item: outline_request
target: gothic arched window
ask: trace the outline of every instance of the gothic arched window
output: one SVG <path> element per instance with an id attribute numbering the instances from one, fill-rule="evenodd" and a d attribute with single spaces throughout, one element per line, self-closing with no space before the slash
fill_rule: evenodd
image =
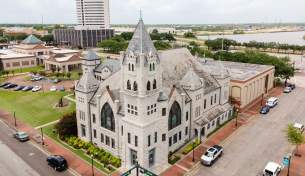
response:
<path id="1" fill-rule="evenodd" d="M 147 91 L 150 91 L 151 89 L 151 84 L 149 80 L 147 83 Z"/>
<path id="2" fill-rule="evenodd" d="M 181 123 L 181 109 L 179 104 L 175 101 L 172 106 L 169 114 L 168 123 L 168 130 L 170 130 L 180 125 Z"/>
<path id="3" fill-rule="evenodd" d="M 105 103 L 103 107 L 101 113 L 101 125 L 102 127 L 112 131 L 115 132 L 115 122 L 114 115 L 112 109 L 108 103 Z"/>
<path id="4" fill-rule="evenodd" d="M 138 86 L 136 82 L 134 82 L 133 86 L 133 90 L 136 91 L 138 90 Z"/>
<path id="5" fill-rule="evenodd" d="M 128 69 L 130 72 L 131 70 L 131 64 L 129 62 Z"/>
<path id="6" fill-rule="evenodd" d="M 134 71 L 134 64 L 132 64 L 132 71 Z"/>
<path id="7" fill-rule="evenodd" d="M 153 89 L 156 89 L 157 87 L 157 83 L 155 79 L 154 80 L 153 85 Z"/>
<path id="8" fill-rule="evenodd" d="M 150 65 L 150 71 L 152 71 L 152 64 L 148 64 Z"/>
<path id="9" fill-rule="evenodd" d="M 127 89 L 130 90 L 131 90 L 131 85 L 129 79 L 127 82 Z"/>
<path id="10" fill-rule="evenodd" d="M 152 70 L 155 71 L 155 63 L 153 63 L 153 67 Z"/>

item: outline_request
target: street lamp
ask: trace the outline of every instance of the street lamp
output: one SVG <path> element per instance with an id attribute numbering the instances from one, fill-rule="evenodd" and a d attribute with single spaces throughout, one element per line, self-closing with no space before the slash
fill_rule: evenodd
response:
<path id="1" fill-rule="evenodd" d="M 14 112 L 14 123 L 15 127 L 17 127 L 16 114 L 15 110 Z"/>
<path id="2" fill-rule="evenodd" d="M 192 143 L 193 155 L 192 161 L 195 162 L 195 150 L 194 152 L 195 146 L 195 142 L 193 141 Z M 196 139 L 196 138 L 195 137 L 195 139 Z"/>
<path id="3" fill-rule="evenodd" d="M 91 158 L 91 165 L 92 167 L 91 166 L 92 172 L 92 176 L 94 176 L 94 155 L 92 153 Z"/>
<path id="4" fill-rule="evenodd" d="M 238 125 L 238 116 L 239 110 L 240 109 L 236 108 L 236 116 L 235 120 L 236 119 L 235 124 L 236 128 Z"/>
<path id="5" fill-rule="evenodd" d="M 42 145 L 44 145 L 44 141 L 43 132 L 43 128 L 40 128 L 41 132 L 41 135 Z"/>

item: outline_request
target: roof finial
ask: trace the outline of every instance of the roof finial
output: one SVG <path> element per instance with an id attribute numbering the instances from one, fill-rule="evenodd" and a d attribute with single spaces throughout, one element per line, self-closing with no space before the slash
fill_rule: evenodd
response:
<path id="1" fill-rule="evenodd" d="M 140 11 L 140 20 L 143 20 L 143 16 L 141 8 Z"/>

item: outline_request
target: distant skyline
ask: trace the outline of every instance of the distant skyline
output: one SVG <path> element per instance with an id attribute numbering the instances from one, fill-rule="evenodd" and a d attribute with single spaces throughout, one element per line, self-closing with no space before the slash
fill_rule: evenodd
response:
<path id="1" fill-rule="evenodd" d="M 143 13 L 143 17 L 146 24 L 197 24 L 252 23 L 274 23 L 297 22 L 305 22 L 305 0 L 215 0 L 173 0 L 169 1 L 165 0 L 110 0 L 111 24 L 135 24 L 139 17 L 139 10 L 142 9 Z M 5 0 L 1 3 L 0 18 L 0 23 L 42 23 L 42 17 L 45 24 L 72 24 L 76 23 L 76 13 L 75 0 Z"/>

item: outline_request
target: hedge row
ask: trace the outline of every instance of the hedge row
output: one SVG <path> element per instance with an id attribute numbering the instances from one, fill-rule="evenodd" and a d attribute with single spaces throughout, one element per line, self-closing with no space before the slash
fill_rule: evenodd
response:
<path id="1" fill-rule="evenodd" d="M 103 164 L 110 170 L 114 170 L 108 165 L 111 165 L 117 168 L 119 168 L 121 165 L 121 159 L 118 158 L 113 156 L 108 152 L 103 149 L 97 147 L 91 143 L 89 142 L 85 142 L 78 138 L 74 136 L 71 137 L 67 136 L 63 138 L 64 141 L 71 146 L 76 149 L 81 149 L 85 150 L 86 153 L 91 156 L 92 155 L 93 155 L 95 159 L 96 159 Z"/>
<path id="2" fill-rule="evenodd" d="M 193 150 L 193 146 L 195 148 L 201 144 L 201 141 L 197 139 L 196 138 L 195 142 L 193 142 L 189 144 L 184 148 L 182 153 L 185 155 L 192 151 Z M 193 145 L 194 143 L 194 146 Z"/>

